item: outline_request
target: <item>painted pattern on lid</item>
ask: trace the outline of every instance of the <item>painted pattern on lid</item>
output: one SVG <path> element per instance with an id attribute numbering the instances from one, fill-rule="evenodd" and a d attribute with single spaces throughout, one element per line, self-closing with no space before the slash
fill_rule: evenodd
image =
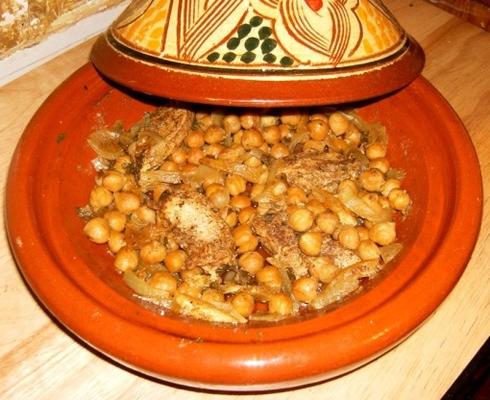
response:
<path id="1" fill-rule="evenodd" d="M 403 30 L 382 3 L 377 0 L 139 0 L 132 3 L 112 26 L 109 33 L 113 40 L 136 52 L 165 62 L 220 69 L 250 70 L 302 70 L 309 71 L 335 69 L 348 66 L 361 65 L 387 58 L 397 53 L 406 44 L 407 38 Z"/>

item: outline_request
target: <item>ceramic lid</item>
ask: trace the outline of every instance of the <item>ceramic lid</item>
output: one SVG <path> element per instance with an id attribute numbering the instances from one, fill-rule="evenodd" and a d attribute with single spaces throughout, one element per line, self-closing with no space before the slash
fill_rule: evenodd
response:
<path id="1" fill-rule="evenodd" d="M 115 81 L 138 91 L 180 100 L 202 103 L 254 106 L 281 106 L 343 103 L 383 95 L 407 85 L 420 73 L 424 62 L 423 50 L 401 27 L 380 0 L 134 0 L 93 47 L 92 60 L 101 73 Z"/>

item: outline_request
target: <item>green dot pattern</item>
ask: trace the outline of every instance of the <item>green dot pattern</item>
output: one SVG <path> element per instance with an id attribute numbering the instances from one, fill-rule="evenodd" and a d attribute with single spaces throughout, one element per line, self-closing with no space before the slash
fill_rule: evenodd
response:
<path id="1" fill-rule="evenodd" d="M 283 50 L 280 49 L 276 40 L 272 37 L 273 31 L 269 26 L 263 25 L 264 19 L 259 16 L 253 16 L 237 27 L 235 34 L 224 43 L 220 49 L 222 52 L 218 51 L 214 51 L 207 55 L 207 59 L 211 64 L 219 61 L 230 64 L 239 61 L 246 64 L 250 64 L 257 60 L 264 63 L 286 67 L 294 66 L 294 59 L 288 56 L 284 56 Z"/>

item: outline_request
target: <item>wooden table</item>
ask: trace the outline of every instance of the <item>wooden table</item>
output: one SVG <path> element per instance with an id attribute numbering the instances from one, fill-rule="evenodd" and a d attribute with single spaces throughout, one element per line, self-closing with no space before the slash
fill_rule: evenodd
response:
<path id="1" fill-rule="evenodd" d="M 457 286 L 429 320 L 401 345 L 375 361 L 347 375 L 310 387 L 270 394 L 251 394 L 246 397 L 276 399 L 302 398 L 316 399 L 439 399 L 451 385 L 490 334 L 490 220 L 489 215 L 490 193 L 490 34 L 421 0 L 385 0 L 387 5 L 406 29 L 421 43 L 427 54 L 427 64 L 423 73 L 449 101 L 463 120 L 474 142 L 480 159 L 484 183 L 486 187 L 485 210 L 481 232 L 472 259 Z M 10 253 L 5 231 L 0 231 L 0 398 L 5 399 L 187 399 L 234 398 L 234 394 L 213 394 L 180 388 L 143 377 L 127 370 L 92 351 L 59 326 L 35 300 L 22 279 Z M 0 181 L 3 190 L 11 156 L 26 124 L 48 94 L 62 81 L 86 61 L 93 41 L 89 41 L 0 89 Z M 4 226 L 1 213 L 0 226 Z"/>

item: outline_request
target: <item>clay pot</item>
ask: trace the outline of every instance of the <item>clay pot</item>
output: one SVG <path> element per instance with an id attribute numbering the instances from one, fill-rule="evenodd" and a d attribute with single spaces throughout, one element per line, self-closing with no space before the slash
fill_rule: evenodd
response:
<path id="1" fill-rule="evenodd" d="M 102 74 L 123 85 L 139 91 L 168 98 L 200 103 L 251 106 L 280 106 L 326 104 L 335 104 L 364 99 L 389 93 L 406 85 L 419 75 L 424 63 L 424 56 L 421 48 L 402 28 L 380 1 L 370 0 L 217 0 L 213 1 L 159 0 L 140 0 L 132 3 L 94 46 L 91 59 Z"/>

